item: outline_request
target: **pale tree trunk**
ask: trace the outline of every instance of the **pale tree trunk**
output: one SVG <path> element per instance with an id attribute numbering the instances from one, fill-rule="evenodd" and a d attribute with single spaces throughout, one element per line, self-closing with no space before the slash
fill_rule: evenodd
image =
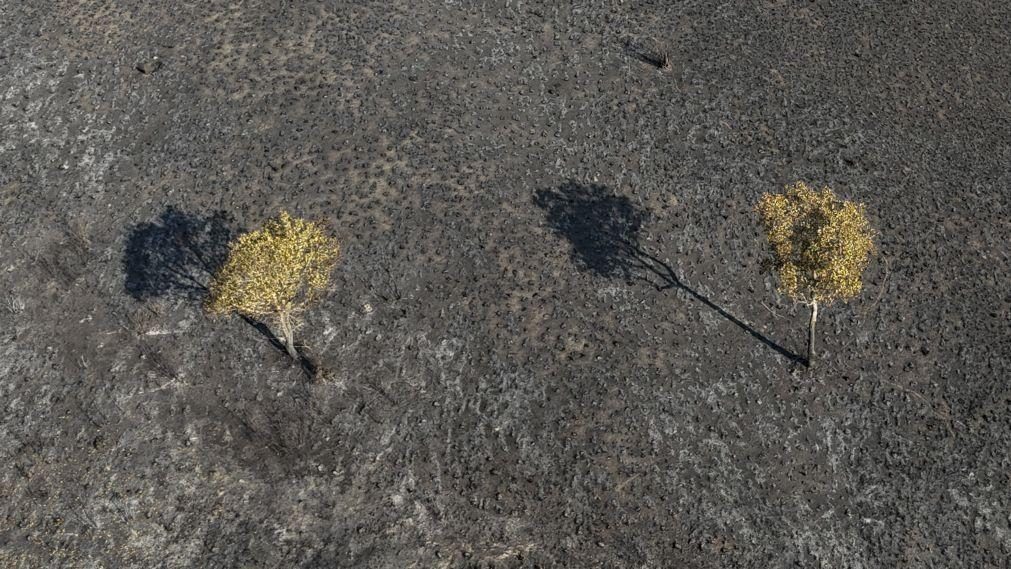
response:
<path id="1" fill-rule="evenodd" d="M 815 330 L 818 313 L 818 301 L 812 301 L 810 305 L 811 307 L 807 355 L 807 367 L 813 367 L 814 363 Z"/>
<path id="2" fill-rule="evenodd" d="M 293 360 L 298 361 L 301 359 L 295 347 L 293 337 L 293 326 L 291 320 L 290 314 L 285 312 L 280 314 L 279 321 L 286 349 L 289 355 Z"/>

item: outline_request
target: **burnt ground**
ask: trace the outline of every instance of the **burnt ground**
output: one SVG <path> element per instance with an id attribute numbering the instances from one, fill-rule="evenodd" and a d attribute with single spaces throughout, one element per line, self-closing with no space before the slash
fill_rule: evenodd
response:
<path id="1" fill-rule="evenodd" d="M 1003 1 L 949 2 L 491 2 L 0 2 L 0 405 L 0 567 L 539 567 L 834 568 L 1007 567 L 1011 551 L 1011 302 L 1008 243 L 1011 232 L 1011 7 Z M 328 297 L 309 313 L 299 337 L 324 379 L 312 382 L 272 344 L 270 331 L 236 318 L 210 319 L 200 310 L 208 275 L 225 254 L 227 239 L 283 209 L 331 222 L 346 251 Z M 865 203 L 881 236 L 862 297 L 826 310 L 820 326 L 819 365 L 810 371 L 796 361 L 805 341 L 806 311 L 776 294 L 774 280 L 760 270 L 763 251 L 752 203 L 795 179 L 826 185 Z"/>

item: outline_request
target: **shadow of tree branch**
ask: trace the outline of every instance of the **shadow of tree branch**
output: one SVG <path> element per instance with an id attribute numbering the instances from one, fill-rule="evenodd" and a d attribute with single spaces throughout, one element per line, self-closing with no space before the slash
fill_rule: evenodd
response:
<path id="1" fill-rule="evenodd" d="M 289 357 L 285 344 L 280 340 L 266 324 L 254 318 L 240 314 L 241 319 L 257 330 L 260 334 L 264 336 L 273 347 L 286 357 Z M 296 346 L 296 352 L 299 354 L 298 363 L 304 373 L 310 378 L 316 377 L 319 368 L 313 358 L 306 353 L 303 347 Z"/>
<path id="2" fill-rule="evenodd" d="M 671 289 L 680 289 L 744 331 L 754 338 L 793 362 L 798 363 L 806 363 L 805 358 L 780 345 L 735 316 L 696 290 L 684 283 L 667 263 L 639 248 L 635 248 L 634 253 L 644 269 L 661 280 L 660 284 L 654 282 L 647 278 L 641 279 L 654 286 L 659 291 Z"/>
<path id="3" fill-rule="evenodd" d="M 605 186 L 592 184 L 587 185 L 569 181 L 555 189 L 541 190 L 535 193 L 534 203 L 546 211 L 548 224 L 554 232 L 568 240 L 571 246 L 571 257 L 578 268 L 605 277 L 622 277 L 627 281 L 644 281 L 659 290 L 680 289 L 757 340 L 792 362 L 803 363 L 805 359 L 780 345 L 682 281 L 670 265 L 645 249 L 638 241 L 641 229 L 648 217 L 648 213 L 635 205 L 626 197 L 613 194 Z"/>

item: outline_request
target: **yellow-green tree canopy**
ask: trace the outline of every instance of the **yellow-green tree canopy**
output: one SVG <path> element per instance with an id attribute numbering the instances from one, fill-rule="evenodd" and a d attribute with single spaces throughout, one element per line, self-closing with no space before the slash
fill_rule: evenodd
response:
<path id="1" fill-rule="evenodd" d="M 231 244 L 228 259 L 211 283 L 208 311 L 218 314 L 236 312 L 254 317 L 274 317 L 286 319 L 300 311 L 326 288 L 340 252 L 339 243 L 328 235 L 321 223 L 293 217 L 283 211 L 279 216 L 267 221 L 261 229 L 241 235 Z"/>
<path id="2" fill-rule="evenodd" d="M 873 241 L 874 233 L 867 220 L 864 205 L 838 198 L 828 186 L 817 192 L 802 181 L 786 186 L 784 193 L 763 195 L 756 208 L 761 218 L 772 252 L 771 264 L 779 277 L 781 291 L 793 298 L 809 303 L 814 302 L 826 303 L 855 296 L 862 290 L 862 276 L 874 247 Z"/>

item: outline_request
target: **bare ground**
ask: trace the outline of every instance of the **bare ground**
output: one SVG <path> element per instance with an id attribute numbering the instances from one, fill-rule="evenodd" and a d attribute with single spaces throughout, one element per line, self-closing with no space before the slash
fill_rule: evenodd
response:
<path id="1" fill-rule="evenodd" d="M 1005 2 L 382 2 L 0 2 L 0 460 L 0 567 L 648 567 L 1001 568 L 1011 556 L 1011 302 L 1008 243 L 1011 232 L 1011 8 Z M 330 296 L 310 313 L 299 335 L 324 381 L 310 381 L 271 344 L 265 329 L 201 313 L 203 289 L 229 238 L 282 208 L 331 222 L 346 247 Z M 751 207 L 760 194 L 801 178 L 866 203 L 880 233 L 879 250 L 860 299 L 825 311 L 817 369 L 800 366 L 806 316 L 760 270 L 762 245 Z"/>

